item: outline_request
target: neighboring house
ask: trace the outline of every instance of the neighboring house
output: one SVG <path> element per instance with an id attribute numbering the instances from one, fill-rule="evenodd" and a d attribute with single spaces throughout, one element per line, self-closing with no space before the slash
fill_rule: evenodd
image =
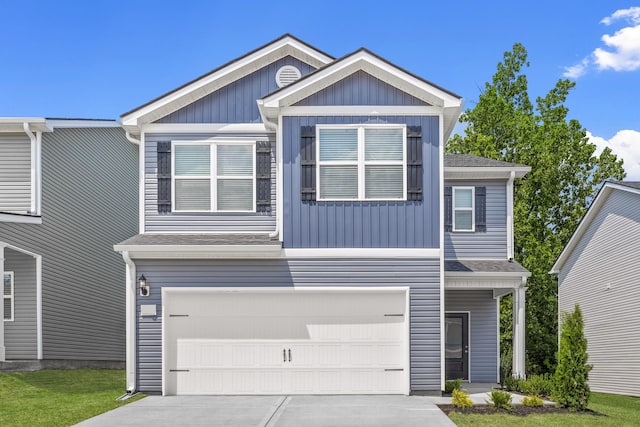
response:
<path id="1" fill-rule="evenodd" d="M 137 222 L 137 154 L 118 122 L 97 120 L 53 120 L 41 118 L 0 118 L 0 270 L 3 274 L 4 303 L 0 306 L 0 368 L 13 369 L 17 364 L 3 361 L 40 361 L 40 366 L 84 366 L 112 361 L 123 361 L 125 356 L 124 265 L 122 258 L 112 252 L 112 245 L 135 231 Z"/>
<path id="2" fill-rule="evenodd" d="M 516 299 L 514 373 L 524 375 L 524 292 L 528 272 L 513 259 L 513 181 L 527 173 L 529 167 L 464 155 L 444 156 L 444 146 L 463 106 L 460 97 L 402 69 L 362 48 L 337 60 L 292 36 L 286 35 L 122 116 L 122 123 L 131 139 L 138 139 L 141 161 L 139 234 L 115 246 L 127 263 L 127 390 L 176 394 L 266 394 L 415 393 L 440 391 L 446 378 L 495 383 L 499 377 L 499 297 L 513 291 Z"/>
<path id="3" fill-rule="evenodd" d="M 640 182 L 606 182 L 601 189 L 571 238 L 551 270 L 558 278 L 558 300 L 559 312 L 571 312 L 577 303 L 580 307 L 583 315 L 585 336 L 588 342 L 588 363 L 594 366 L 589 375 L 589 384 L 592 391 L 640 396 L 640 314 L 640 263 L 638 258 L 640 251 Z"/>

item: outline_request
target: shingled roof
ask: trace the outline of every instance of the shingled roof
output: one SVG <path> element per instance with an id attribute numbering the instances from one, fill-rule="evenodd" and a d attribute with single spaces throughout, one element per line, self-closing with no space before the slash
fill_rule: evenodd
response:
<path id="1" fill-rule="evenodd" d="M 468 154 L 448 154 L 444 156 L 444 166 L 447 167 L 515 167 L 525 167 L 527 166 L 515 163 L 501 161 Z"/>

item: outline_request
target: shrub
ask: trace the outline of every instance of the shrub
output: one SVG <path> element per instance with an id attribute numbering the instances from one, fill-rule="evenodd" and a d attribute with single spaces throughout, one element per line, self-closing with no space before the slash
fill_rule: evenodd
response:
<path id="1" fill-rule="evenodd" d="M 528 396 L 525 396 L 522 400 L 522 405 L 529 407 L 540 407 L 544 406 L 544 402 L 543 401 L 540 397 L 532 395 Z"/>
<path id="2" fill-rule="evenodd" d="M 553 391 L 553 380 L 547 373 L 542 375 L 533 375 L 529 376 L 526 380 L 520 382 L 518 391 L 524 394 L 533 395 L 540 397 L 548 397 L 552 395 Z"/>
<path id="3" fill-rule="evenodd" d="M 522 379 L 513 376 L 509 376 L 504 378 L 503 385 L 504 389 L 508 391 L 520 391 Z"/>
<path id="4" fill-rule="evenodd" d="M 500 390 L 492 389 L 489 400 L 486 402 L 497 409 L 500 408 L 508 410 L 512 409 L 511 405 L 512 397 L 510 393 L 505 391 Z"/>
<path id="5" fill-rule="evenodd" d="M 585 410 L 588 404 L 590 391 L 587 381 L 589 372 L 593 366 L 587 364 L 587 341 L 584 335 L 582 314 L 580 308 L 576 305 L 573 313 L 562 313 L 561 333 L 558 354 L 558 363 L 553 380 L 553 397 L 559 407 L 565 407 L 571 410 Z"/>
<path id="6" fill-rule="evenodd" d="M 461 390 L 461 379 L 455 379 L 457 380 L 447 381 L 445 383 L 445 393 L 451 393 L 455 390 Z"/>
<path id="7" fill-rule="evenodd" d="M 506 381 L 511 378 L 513 378 L 512 371 L 512 352 L 511 348 L 506 348 L 508 349 L 503 350 L 500 357 L 500 383 L 503 387 Z"/>
<path id="8" fill-rule="evenodd" d="M 461 408 L 468 408 L 474 405 L 473 403 L 468 394 L 468 393 L 458 389 L 454 389 L 452 393 L 452 403 L 454 407 Z"/>

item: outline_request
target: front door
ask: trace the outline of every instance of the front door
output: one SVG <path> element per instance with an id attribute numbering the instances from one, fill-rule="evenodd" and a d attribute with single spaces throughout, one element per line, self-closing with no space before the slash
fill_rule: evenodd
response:
<path id="1" fill-rule="evenodd" d="M 468 313 L 446 313 L 445 320 L 445 358 L 446 380 L 452 380 L 457 379 L 468 380 L 468 354 Z"/>

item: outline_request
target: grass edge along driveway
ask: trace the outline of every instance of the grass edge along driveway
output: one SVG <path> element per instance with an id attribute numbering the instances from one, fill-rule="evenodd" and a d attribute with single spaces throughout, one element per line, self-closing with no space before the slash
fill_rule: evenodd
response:
<path id="1" fill-rule="evenodd" d="M 600 413 L 605 416 L 595 416 L 587 414 L 540 414 L 524 416 L 519 416 L 499 414 L 493 415 L 465 415 L 451 412 L 450 417 L 459 427 L 473 426 L 478 427 L 488 426 L 495 427 L 507 426 L 530 427 L 552 427 L 556 426 L 563 427 L 581 426 L 588 427 L 617 427 L 636 426 L 640 425 L 640 398 L 618 395 L 599 393 L 592 393 L 588 408 Z"/>
<path id="2" fill-rule="evenodd" d="M 125 370 L 79 369 L 77 370 L 44 370 L 32 372 L 0 372 L 0 426 L 68 426 L 142 398 L 137 396 L 125 401 L 116 401 L 125 391 Z"/>

